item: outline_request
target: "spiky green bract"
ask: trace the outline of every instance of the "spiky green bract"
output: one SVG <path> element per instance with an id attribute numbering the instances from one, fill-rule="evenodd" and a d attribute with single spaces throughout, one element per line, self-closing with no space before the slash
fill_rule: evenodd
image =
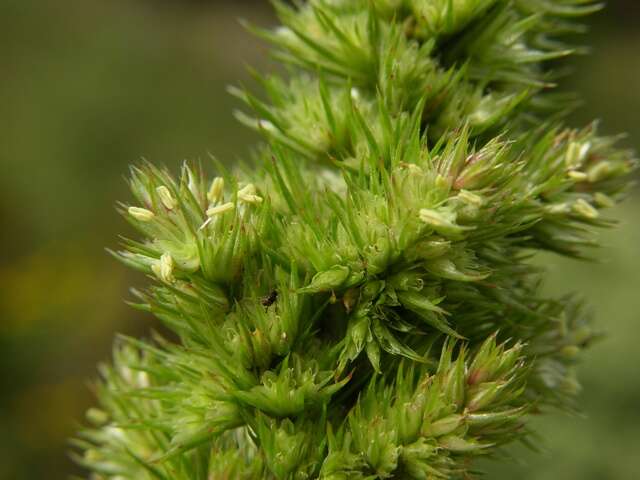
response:
<path id="1" fill-rule="evenodd" d="M 586 0 L 318 0 L 292 7 L 276 4 L 284 26 L 262 34 L 276 45 L 276 55 L 293 66 L 291 80 L 260 77 L 270 101 L 234 89 L 254 109 L 255 117 L 239 113 L 240 119 L 264 132 L 270 142 L 259 154 L 260 169 L 206 179 L 198 167 L 185 165 L 178 180 L 148 163 L 132 170 L 131 185 L 136 205 L 121 205 L 122 213 L 144 235 L 141 241 L 126 240 L 117 257 L 155 280 L 150 289 L 137 293 L 140 308 L 154 313 L 177 338 L 119 339 L 112 367 L 104 367 L 97 391 L 101 407 L 88 412 L 94 427 L 80 433 L 78 461 L 102 479 L 415 479 L 470 478 L 475 456 L 493 455 L 515 438 L 528 442 L 527 415 L 550 407 L 571 408 L 578 386 L 572 368 L 582 349 L 597 337 L 579 300 L 545 298 L 540 292 L 541 272 L 528 261 L 539 249 L 581 258 L 596 244 L 591 231 L 612 224 L 601 212 L 623 198 L 635 160 L 630 152 L 616 149 L 614 138 L 598 136 L 595 125 L 571 130 L 560 123 L 568 103 L 550 93 L 554 77 L 550 61 L 572 53 L 559 37 L 581 30 L 572 21 L 600 7 Z"/>

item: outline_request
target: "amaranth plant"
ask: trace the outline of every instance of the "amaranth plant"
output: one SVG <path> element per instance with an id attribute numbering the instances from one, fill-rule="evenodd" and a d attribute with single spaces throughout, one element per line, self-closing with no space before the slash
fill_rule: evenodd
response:
<path id="1" fill-rule="evenodd" d="M 149 163 L 132 169 L 130 182 L 135 201 L 121 206 L 122 213 L 142 235 L 142 240 L 126 240 L 116 257 L 155 280 L 146 291 L 137 292 L 139 309 L 152 312 L 176 335 L 117 339 L 112 365 L 102 365 L 96 391 L 100 406 L 87 412 L 92 427 L 79 432 L 77 461 L 92 471 L 92 479 L 168 480 L 259 479 L 447 479 L 472 477 L 477 456 L 495 456 L 514 439 L 530 443 L 528 417 L 552 408 L 571 409 L 578 386 L 572 366 L 596 335 L 581 304 L 574 297 L 548 298 L 540 293 L 541 272 L 529 259 L 539 250 L 582 259 L 595 244 L 592 230 L 613 223 L 601 214 L 623 197 L 634 162 L 632 153 L 615 148 L 616 139 L 599 135 L 595 124 L 574 130 L 563 125 L 575 99 L 553 91 L 558 60 L 578 51 L 562 39 L 583 29 L 575 20 L 601 8 L 589 0 L 314 0 L 294 6 L 275 2 L 282 26 L 257 33 L 275 46 L 275 56 L 290 68 L 288 78 L 256 75 L 265 92 L 259 96 L 234 88 L 253 113 L 238 113 L 240 120 L 263 133 L 268 141 L 257 153 L 258 168 L 218 169 L 218 176 L 208 180 L 197 165 L 185 165 L 178 179 Z"/>

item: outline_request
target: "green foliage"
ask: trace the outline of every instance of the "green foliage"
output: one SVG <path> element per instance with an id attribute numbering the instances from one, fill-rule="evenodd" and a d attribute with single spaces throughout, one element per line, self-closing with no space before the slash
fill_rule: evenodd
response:
<path id="1" fill-rule="evenodd" d="M 292 80 L 259 77 L 269 101 L 234 88 L 256 115 L 237 114 L 242 121 L 264 132 L 269 142 L 258 154 L 261 170 L 225 173 L 209 181 L 198 167 L 185 165 L 179 179 L 149 164 L 131 170 L 131 187 L 138 206 L 121 205 L 122 212 L 144 239 L 125 241 L 117 257 L 156 280 L 140 297 L 139 308 L 153 312 L 177 337 L 143 341 L 124 337 L 116 343 L 113 367 L 104 367 L 97 390 L 102 409 L 89 411 L 93 427 L 78 434 L 79 460 L 100 478 L 159 479 L 265 478 L 284 479 L 467 478 L 474 473 L 473 458 L 497 453 L 514 439 L 530 442 L 526 416 L 552 407 L 570 409 L 578 386 L 572 367 L 582 350 L 597 337 L 579 300 L 545 298 L 540 292 L 541 273 L 528 262 L 538 249 L 584 259 L 594 244 L 592 229 L 612 224 L 600 212 L 623 198 L 635 162 L 630 152 L 615 149 L 615 139 L 598 136 L 595 125 L 576 130 L 561 125 L 568 103 L 549 92 L 553 84 L 552 61 L 573 52 L 559 37 L 579 30 L 572 19 L 600 8 L 589 1 L 424 0 L 316 1 L 293 8 L 276 3 L 283 27 L 259 33 L 275 45 L 275 55 L 291 66 Z"/>

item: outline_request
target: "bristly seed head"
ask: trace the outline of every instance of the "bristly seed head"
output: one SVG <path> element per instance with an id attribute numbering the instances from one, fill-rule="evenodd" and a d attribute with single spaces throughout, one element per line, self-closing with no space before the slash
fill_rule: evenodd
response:
<path id="1" fill-rule="evenodd" d="M 573 18 L 593 11 L 598 5 L 576 0 L 313 0 L 275 3 L 284 25 L 263 35 L 278 46 L 277 57 L 291 63 L 292 79 L 260 78 L 267 95 L 258 96 L 237 88 L 232 91 L 255 112 L 236 114 L 241 121 L 264 135 L 269 143 L 255 154 L 263 170 L 239 168 L 224 177 L 204 178 L 201 165 L 184 163 L 179 179 L 149 164 L 132 169 L 130 185 L 139 207 L 119 207 L 144 238 L 124 241 L 122 251 L 113 253 L 127 265 L 155 277 L 147 289 L 135 292 L 138 307 L 155 315 L 171 333 L 167 340 L 155 334 L 152 340 L 118 339 L 112 366 L 103 366 L 98 391 L 101 409 L 88 413 L 92 428 L 81 433 L 79 462 L 101 478 L 200 480 L 231 477 L 246 480 L 402 478 L 408 480 L 465 478 L 473 474 L 473 458 L 527 435 L 526 414 L 539 406 L 570 407 L 578 385 L 571 370 L 596 335 L 579 300 L 549 298 L 540 287 L 541 270 L 528 259 L 540 249 L 579 258 L 593 242 L 591 230 L 608 224 L 599 212 L 624 197 L 634 160 L 629 152 L 617 149 L 613 138 L 599 136 L 595 124 L 579 130 L 563 127 L 560 103 L 547 100 L 554 60 L 571 52 L 558 47 Z"/>

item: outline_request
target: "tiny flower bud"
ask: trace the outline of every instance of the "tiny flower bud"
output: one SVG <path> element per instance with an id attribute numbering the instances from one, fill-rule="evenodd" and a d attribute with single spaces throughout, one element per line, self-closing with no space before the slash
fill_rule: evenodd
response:
<path id="1" fill-rule="evenodd" d="M 114 427 L 111 426 L 104 429 L 104 433 L 110 438 L 119 442 L 126 440 L 126 436 L 125 432 L 122 428 Z"/>
<path id="2" fill-rule="evenodd" d="M 288 27 L 284 26 L 280 26 L 276 28 L 275 33 L 280 37 L 285 38 L 288 40 L 296 40 L 296 36 L 294 32 Z"/>
<path id="3" fill-rule="evenodd" d="M 246 203 L 257 204 L 262 203 L 263 200 L 262 197 L 255 195 L 246 195 L 241 197 L 240 196 L 240 200 Z"/>
<path id="4" fill-rule="evenodd" d="M 482 126 L 486 122 L 491 119 L 494 114 L 494 109 L 489 107 L 495 107 L 492 105 L 488 105 L 488 102 L 484 102 L 470 115 L 469 119 L 470 123 L 474 126 Z"/>
<path id="5" fill-rule="evenodd" d="M 584 161 L 592 145 L 588 142 L 582 144 L 574 141 L 569 143 L 566 154 L 565 159 L 566 165 L 570 168 L 574 168 L 580 166 Z"/>
<path id="6" fill-rule="evenodd" d="M 173 283 L 175 280 L 173 273 L 174 264 L 172 256 L 168 253 L 164 253 L 161 257 L 159 262 L 152 265 L 151 268 L 154 273 L 158 278 L 164 282 L 169 283 Z"/>
<path id="7" fill-rule="evenodd" d="M 615 201 L 611 198 L 605 194 L 600 192 L 596 192 L 594 196 L 594 200 L 597 205 L 603 208 L 611 208 L 611 207 L 615 206 Z"/>
<path id="8" fill-rule="evenodd" d="M 455 430 L 464 423 L 464 417 L 459 414 L 454 414 L 441 419 L 434 422 L 428 427 L 427 431 L 429 436 L 439 436 L 451 434 Z"/>
<path id="9" fill-rule="evenodd" d="M 90 408 L 86 413 L 86 418 L 94 425 L 98 426 L 103 425 L 107 423 L 109 419 L 109 415 L 104 411 L 97 408 Z"/>
<path id="10" fill-rule="evenodd" d="M 441 439 L 439 443 L 441 447 L 442 447 L 453 452 L 462 453 L 477 451 L 491 446 L 491 444 L 481 444 L 474 440 L 468 440 L 464 438 L 451 435 Z"/>
<path id="11" fill-rule="evenodd" d="M 589 169 L 588 174 L 588 178 L 589 182 L 594 183 L 601 181 L 608 177 L 611 172 L 611 163 L 607 161 L 603 161 L 598 163 Z"/>
<path id="12" fill-rule="evenodd" d="M 414 247 L 413 251 L 418 258 L 425 259 L 431 259 L 439 257 L 445 254 L 451 247 L 451 242 L 441 239 L 436 238 L 431 240 L 426 240 L 419 243 Z"/>
<path id="13" fill-rule="evenodd" d="M 210 202 L 214 204 L 222 200 L 224 187 L 224 179 L 221 177 L 216 177 L 212 182 L 209 190 L 207 194 L 207 197 Z"/>
<path id="14" fill-rule="evenodd" d="M 568 345 L 563 347 L 560 351 L 561 356 L 567 359 L 572 359 L 576 357 L 580 352 L 581 351 L 579 347 L 575 345 Z"/>
<path id="15" fill-rule="evenodd" d="M 468 204 L 478 207 L 483 206 L 481 205 L 485 202 L 481 196 L 471 192 L 463 189 L 458 193 L 458 197 L 463 201 Z"/>
<path id="16" fill-rule="evenodd" d="M 594 219 L 599 216 L 599 212 L 590 204 L 583 199 L 578 199 L 572 206 L 572 210 L 579 215 L 585 218 L 590 219 Z"/>
<path id="17" fill-rule="evenodd" d="M 505 387 L 505 383 L 495 382 L 484 382 L 486 383 L 479 384 L 475 390 L 470 396 L 467 402 L 467 407 L 468 411 L 473 412 L 481 410 L 490 404 L 499 394 Z"/>
<path id="18" fill-rule="evenodd" d="M 251 183 L 249 183 L 239 190 L 238 191 L 238 196 L 245 195 L 251 195 L 256 193 L 256 191 L 255 186 Z"/>
<path id="19" fill-rule="evenodd" d="M 349 267 L 337 265 L 325 271 L 317 273 L 312 279 L 311 284 L 299 290 L 300 293 L 313 293 L 330 291 L 341 286 L 347 279 L 349 277 L 350 271 Z"/>
<path id="20" fill-rule="evenodd" d="M 443 212 L 431 209 L 425 209 L 427 208 L 419 210 L 419 216 L 421 221 L 429 225 L 437 232 L 443 235 L 456 236 L 460 234 L 464 231 L 470 229 L 470 227 L 461 226 L 456 223 L 457 215 L 453 212 Z"/>
<path id="21" fill-rule="evenodd" d="M 581 171 L 575 170 L 570 170 L 567 174 L 571 179 L 577 182 L 582 182 L 587 180 L 589 176 L 585 173 Z"/>
<path id="22" fill-rule="evenodd" d="M 480 212 L 480 208 L 484 202 L 483 198 L 481 196 L 466 190 L 460 190 L 456 198 L 461 204 L 457 211 L 458 218 L 463 221 L 471 221 L 476 220 Z"/>
<path id="23" fill-rule="evenodd" d="M 200 226 L 200 230 L 204 229 L 212 220 L 212 219 L 218 215 L 234 209 L 235 207 L 234 203 L 228 201 L 227 203 L 209 208 L 206 212 L 208 219 Z"/>
<path id="24" fill-rule="evenodd" d="M 137 386 L 143 388 L 148 388 L 150 385 L 150 381 L 148 373 L 144 371 L 139 371 L 137 377 Z"/>
<path id="25" fill-rule="evenodd" d="M 415 176 L 420 176 L 424 175 L 424 170 L 419 166 L 414 163 L 404 163 L 403 165 L 407 170 L 410 175 Z"/>
<path id="26" fill-rule="evenodd" d="M 169 189 L 165 186 L 159 186 L 156 190 L 163 204 L 168 210 L 172 210 L 176 207 L 177 203 L 176 199 L 172 195 Z"/>
<path id="27" fill-rule="evenodd" d="M 255 194 L 256 192 L 255 186 L 252 184 L 248 184 L 238 191 L 238 199 L 244 202 L 257 204 L 263 201 L 262 197 Z"/>
<path id="28" fill-rule="evenodd" d="M 567 148 L 565 154 L 565 161 L 568 166 L 574 166 L 578 157 L 579 153 L 579 145 L 576 141 L 572 141 L 568 143 Z"/>
<path id="29" fill-rule="evenodd" d="M 526 407 L 520 407 L 504 410 L 476 413 L 467 413 L 465 416 L 465 422 L 471 426 L 483 427 L 503 424 L 507 422 L 512 422 L 520 418 L 526 411 Z"/>
<path id="30" fill-rule="evenodd" d="M 147 209 L 138 207 L 128 207 L 128 213 L 134 218 L 142 222 L 148 222 L 154 219 L 155 215 L 153 212 Z"/>
<path id="31" fill-rule="evenodd" d="M 200 193 L 196 179 L 193 174 L 190 168 L 187 165 L 186 169 L 188 178 L 188 188 L 196 199 L 200 198 Z"/>
<path id="32" fill-rule="evenodd" d="M 267 120 L 262 119 L 258 121 L 258 123 L 259 127 L 263 130 L 267 132 L 272 133 L 277 131 L 277 127 L 271 122 Z"/>
<path id="33" fill-rule="evenodd" d="M 546 206 L 545 207 L 545 211 L 550 214 L 554 215 L 559 214 L 568 213 L 570 209 L 568 204 L 566 203 L 558 203 L 554 204 L 550 204 Z"/>
<path id="34" fill-rule="evenodd" d="M 429 209 L 421 209 L 419 213 L 420 217 L 422 221 L 435 227 L 439 227 L 452 225 L 452 215 L 446 215 L 446 216 L 435 210 Z"/>
<path id="35" fill-rule="evenodd" d="M 220 214 L 234 209 L 235 205 L 231 202 L 227 202 L 227 203 L 213 207 L 209 208 L 206 212 L 207 216 L 209 217 L 213 217 Z"/>

